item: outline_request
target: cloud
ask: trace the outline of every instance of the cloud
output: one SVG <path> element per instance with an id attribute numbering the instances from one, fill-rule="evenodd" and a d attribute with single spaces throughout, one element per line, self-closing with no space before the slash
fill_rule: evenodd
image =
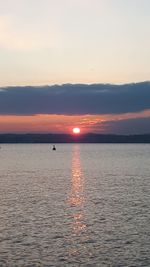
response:
<path id="1" fill-rule="evenodd" d="M 2 115 L 6 114 L 13 115 L 23 115 L 46 114 L 78 115 L 85 115 L 89 114 L 93 115 L 116 114 L 123 114 L 127 113 L 140 112 L 150 108 L 150 82 L 145 82 L 141 83 L 136 83 L 120 85 L 104 84 L 93 84 L 89 85 L 85 84 L 70 84 L 47 86 L 35 87 L 31 86 L 21 87 L 14 87 L 0 88 L 0 114 Z"/>
<path id="2" fill-rule="evenodd" d="M 97 132 L 99 132 L 99 129 L 103 128 L 105 133 L 122 134 L 143 134 L 150 133 L 150 117 L 146 117 L 148 118 L 139 118 L 129 119 L 119 120 L 109 121 L 103 122 L 100 124 L 95 125 L 95 131 L 97 128 Z"/>

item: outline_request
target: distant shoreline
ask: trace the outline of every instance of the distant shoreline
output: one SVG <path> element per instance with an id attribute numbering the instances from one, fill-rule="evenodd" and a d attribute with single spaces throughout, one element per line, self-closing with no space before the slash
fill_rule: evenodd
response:
<path id="1" fill-rule="evenodd" d="M 150 143 L 150 134 L 146 134 L 126 135 L 106 134 L 96 134 L 92 133 L 86 134 L 82 134 L 77 136 L 68 134 L 50 134 L 52 133 L 46 134 L 15 134 L 9 133 L 11 134 L 0 134 L 0 142 L 1 144 L 5 143 L 7 144 L 11 143 L 12 144 L 19 143 L 23 143 L 27 144 L 32 143 Z"/>

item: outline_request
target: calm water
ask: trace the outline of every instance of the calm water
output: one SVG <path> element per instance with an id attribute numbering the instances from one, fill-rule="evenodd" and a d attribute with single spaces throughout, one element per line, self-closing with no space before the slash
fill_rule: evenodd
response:
<path id="1" fill-rule="evenodd" d="M 106 144 L 56 144 L 57 151 L 52 151 L 52 146 L 48 144 L 19 145 L 1 145 L 0 154 L 0 267 L 31 267 L 68 266 L 77 267 L 81 266 L 120 267 L 130 266 L 135 267 L 150 267 L 150 145 Z"/>

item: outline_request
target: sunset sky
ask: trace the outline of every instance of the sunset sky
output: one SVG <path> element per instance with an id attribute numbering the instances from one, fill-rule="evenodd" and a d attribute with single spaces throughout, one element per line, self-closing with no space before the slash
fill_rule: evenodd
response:
<path id="1" fill-rule="evenodd" d="M 52 132 L 71 133 L 73 127 L 80 127 L 82 133 L 92 132 L 105 133 L 120 133 L 124 134 L 137 133 L 150 133 L 150 81 L 150 36 L 150 0 L 0 0 L 0 133 L 11 132 Z"/>

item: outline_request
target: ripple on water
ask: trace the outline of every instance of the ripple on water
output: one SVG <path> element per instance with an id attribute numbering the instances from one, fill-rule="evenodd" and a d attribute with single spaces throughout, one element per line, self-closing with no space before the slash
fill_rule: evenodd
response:
<path id="1" fill-rule="evenodd" d="M 149 161 L 150 145 L 100 145 L 84 144 L 66 145 L 60 144 L 57 148 L 58 153 L 52 154 L 47 145 L 2 145 L 4 152 L 1 158 L 0 173 L 0 267 L 7 267 L 47 267 L 54 266 L 63 267 L 67 266 L 72 267 L 88 266 L 105 267 L 117 267 L 134 266 L 139 267 L 150 266 L 150 226 L 149 222 L 150 214 L 149 208 L 150 204 L 150 181 L 149 177 L 150 169 Z"/>

